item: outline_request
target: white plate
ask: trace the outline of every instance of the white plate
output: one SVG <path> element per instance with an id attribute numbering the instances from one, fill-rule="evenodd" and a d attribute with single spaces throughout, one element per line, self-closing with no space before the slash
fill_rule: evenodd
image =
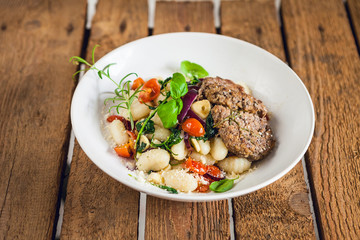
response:
<path id="1" fill-rule="evenodd" d="M 72 126 L 79 144 L 91 160 L 101 169 L 109 175 L 124 184 L 139 191 L 162 198 L 180 201 L 204 201 L 217 200 L 239 196 L 252 192 L 266 186 L 280 178 L 296 165 L 304 154 L 310 143 L 314 128 L 314 111 L 311 99 L 306 88 L 300 79 L 286 64 L 270 53 L 256 46 L 240 40 L 215 34 L 197 33 L 172 33 L 153 36 L 138 40 L 122 46 L 110 52 L 97 62 L 96 66 L 101 68 L 110 63 L 116 63 L 110 70 L 110 74 L 115 80 L 119 80 L 128 73 L 135 72 L 145 79 L 161 76 L 165 78 L 180 70 L 180 61 L 187 60 L 200 64 L 209 72 L 210 76 L 218 76 L 232 80 L 245 82 L 252 90 L 255 97 L 261 99 L 273 115 L 270 123 L 277 141 L 275 149 L 263 160 L 257 164 L 257 169 L 250 173 L 230 190 L 224 193 L 209 193 L 171 194 L 163 190 L 148 184 L 140 183 L 127 174 L 132 172 L 125 168 L 121 160 L 112 150 L 102 134 L 100 124 L 101 114 L 105 92 L 113 91 L 115 85 L 108 79 L 99 79 L 95 71 L 90 71 L 86 73 L 77 87 L 72 100 L 71 111 Z"/>

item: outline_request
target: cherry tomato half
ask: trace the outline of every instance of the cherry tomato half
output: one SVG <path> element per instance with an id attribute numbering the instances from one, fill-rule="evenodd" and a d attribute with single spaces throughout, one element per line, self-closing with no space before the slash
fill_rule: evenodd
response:
<path id="1" fill-rule="evenodd" d="M 204 136 L 205 132 L 204 128 L 200 122 L 196 119 L 194 118 L 189 118 L 185 120 L 182 125 L 182 129 L 190 135 L 192 136 L 199 137 Z"/>
<path id="2" fill-rule="evenodd" d="M 107 120 L 109 122 L 111 122 L 115 120 L 119 120 L 123 122 L 124 120 L 125 122 L 125 118 L 121 116 L 117 115 L 112 115 L 108 117 Z"/>
<path id="3" fill-rule="evenodd" d="M 131 88 L 133 90 L 135 90 L 139 87 L 145 83 L 145 82 L 142 78 L 138 77 L 140 78 L 135 79 Z"/>
<path id="4" fill-rule="evenodd" d="M 154 78 L 149 80 L 143 85 L 144 86 L 140 89 L 143 90 L 143 91 L 139 93 L 139 101 L 143 103 L 152 101 L 158 97 L 160 93 L 160 86 L 157 80 L 157 79 Z"/>
<path id="5" fill-rule="evenodd" d="M 189 169 L 192 172 L 197 173 L 201 175 L 205 175 L 203 174 L 207 173 L 207 166 L 202 163 L 198 161 L 195 161 L 189 157 L 186 161 L 185 163 L 185 167 Z"/>
<path id="6" fill-rule="evenodd" d="M 123 144 L 123 145 L 115 147 L 114 149 L 117 154 L 122 157 L 126 157 L 127 158 L 131 156 L 131 152 L 130 145 L 128 144 Z"/>

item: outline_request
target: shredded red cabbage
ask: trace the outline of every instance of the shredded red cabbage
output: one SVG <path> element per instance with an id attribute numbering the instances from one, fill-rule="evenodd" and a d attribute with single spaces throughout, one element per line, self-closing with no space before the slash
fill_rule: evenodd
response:
<path id="1" fill-rule="evenodd" d="M 191 105 L 194 101 L 196 98 L 198 93 L 197 90 L 193 89 L 189 89 L 185 96 L 183 97 L 182 98 L 183 103 L 183 107 L 180 113 L 177 117 L 179 123 L 181 123 L 184 119 L 190 109 Z"/>

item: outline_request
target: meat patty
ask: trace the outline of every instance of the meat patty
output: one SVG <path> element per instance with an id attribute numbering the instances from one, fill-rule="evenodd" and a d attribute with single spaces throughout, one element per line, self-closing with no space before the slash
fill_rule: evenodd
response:
<path id="1" fill-rule="evenodd" d="M 266 116 L 267 112 L 266 108 L 263 104 L 262 101 L 257 99 L 250 95 L 246 94 L 241 86 L 232 82 L 231 80 L 223 79 L 219 77 L 214 78 L 210 77 L 203 79 L 199 92 L 200 98 L 208 99 L 211 103 L 226 106 L 233 110 L 242 110 L 253 113 L 257 113 L 261 117 Z"/>
<path id="2" fill-rule="evenodd" d="M 216 127 L 219 128 L 219 134 L 229 151 L 240 157 L 244 157 L 251 161 L 259 160 L 266 156 L 273 147 L 275 142 L 273 136 L 272 131 L 265 116 L 261 119 L 257 114 L 241 111 L 243 110 L 233 111 L 230 108 L 219 105 L 215 105 L 211 111 L 214 121 Z"/>
<path id="3" fill-rule="evenodd" d="M 214 106 L 211 111 L 214 121 L 215 127 L 219 129 L 219 134 L 229 151 L 237 156 L 246 158 L 251 161 L 259 160 L 266 156 L 275 145 L 275 141 L 270 127 L 268 121 L 266 108 L 261 101 L 245 93 L 242 87 L 229 80 L 218 78 L 207 78 L 203 80 L 199 91 L 200 97 L 208 99 Z"/>

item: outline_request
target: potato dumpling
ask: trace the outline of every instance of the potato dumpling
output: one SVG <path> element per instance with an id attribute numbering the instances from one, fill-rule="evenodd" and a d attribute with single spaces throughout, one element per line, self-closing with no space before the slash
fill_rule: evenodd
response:
<path id="1" fill-rule="evenodd" d="M 151 182 L 155 184 L 163 184 L 163 178 L 160 173 L 156 172 L 152 172 L 152 174 L 151 172 L 147 178 L 147 181 Z"/>
<path id="2" fill-rule="evenodd" d="M 187 150 L 186 148 L 184 139 L 183 139 L 178 143 L 176 144 L 171 147 L 171 151 L 173 154 L 172 153 L 173 158 L 177 160 L 181 160 L 185 159 L 185 158 L 187 154 Z"/>
<path id="3" fill-rule="evenodd" d="M 190 156 L 191 158 L 197 161 L 199 161 L 206 165 L 214 165 L 216 161 L 210 154 L 204 155 L 201 154 L 194 151 L 190 154 Z"/>
<path id="4" fill-rule="evenodd" d="M 251 163 L 251 162 L 244 158 L 237 157 L 235 156 L 231 156 L 217 163 L 217 164 L 220 168 L 221 169 L 228 173 L 232 173 L 239 174 L 250 169 Z"/>
<path id="5" fill-rule="evenodd" d="M 152 134 L 147 134 L 147 137 L 150 139 L 155 139 L 161 141 L 161 142 L 166 140 L 171 134 L 171 131 L 168 129 L 166 129 L 157 125 L 154 125 L 155 129 L 155 132 Z"/>
<path id="6" fill-rule="evenodd" d="M 144 118 L 148 116 L 151 110 L 150 111 L 149 107 L 144 104 L 140 103 L 138 99 L 136 97 L 131 105 L 130 110 L 133 117 L 133 120 L 136 121 L 140 119 Z M 149 105 L 149 104 L 151 105 L 150 103 L 146 103 Z"/>
<path id="7" fill-rule="evenodd" d="M 216 137 L 212 139 L 211 140 L 211 148 L 210 153 L 215 160 L 219 161 L 225 159 L 228 153 L 228 149 L 227 148 L 220 137 Z"/>
<path id="8" fill-rule="evenodd" d="M 124 124 L 119 120 L 115 120 L 111 122 L 108 127 L 110 133 L 114 141 L 117 145 L 122 145 L 127 143 L 129 139 L 129 137 L 126 131 Z"/>
<path id="9" fill-rule="evenodd" d="M 138 157 L 138 161 L 136 163 L 137 168 L 142 171 L 147 172 L 151 170 L 156 171 L 162 170 L 162 169 L 166 168 L 169 164 L 170 159 L 170 155 L 166 150 L 160 149 L 152 149 L 150 150 L 145 152 Z"/>
<path id="10" fill-rule="evenodd" d="M 135 98 L 131 105 L 130 110 L 134 121 L 141 120 L 139 119 L 145 118 L 149 115 L 151 110 L 150 111 L 149 107 L 144 104 L 140 103 L 138 99 L 136 98 Z M 128 120 L 130 120 L 129 115 L 129 113 L 127 109 L 119 108 L 118 110 L 119 112 L 117 113 L 121 116 L 122 116 Z M 150 101 L 148 104 L 148 105 L 152 105 Z M 134 91 L 131 91 L 131 93 L 132 95 Z"/>
<path id="11" fill-rule="evenodd" d="M 195 179 L 193 175 L 190 174 L 183 170 L 171 170 L 163 173 L 163 174 L 165 185 L 176 189 L 183 192 L 189 192 L 193 191 L 197 188 L 198 184 L 197 180 Z"/>

